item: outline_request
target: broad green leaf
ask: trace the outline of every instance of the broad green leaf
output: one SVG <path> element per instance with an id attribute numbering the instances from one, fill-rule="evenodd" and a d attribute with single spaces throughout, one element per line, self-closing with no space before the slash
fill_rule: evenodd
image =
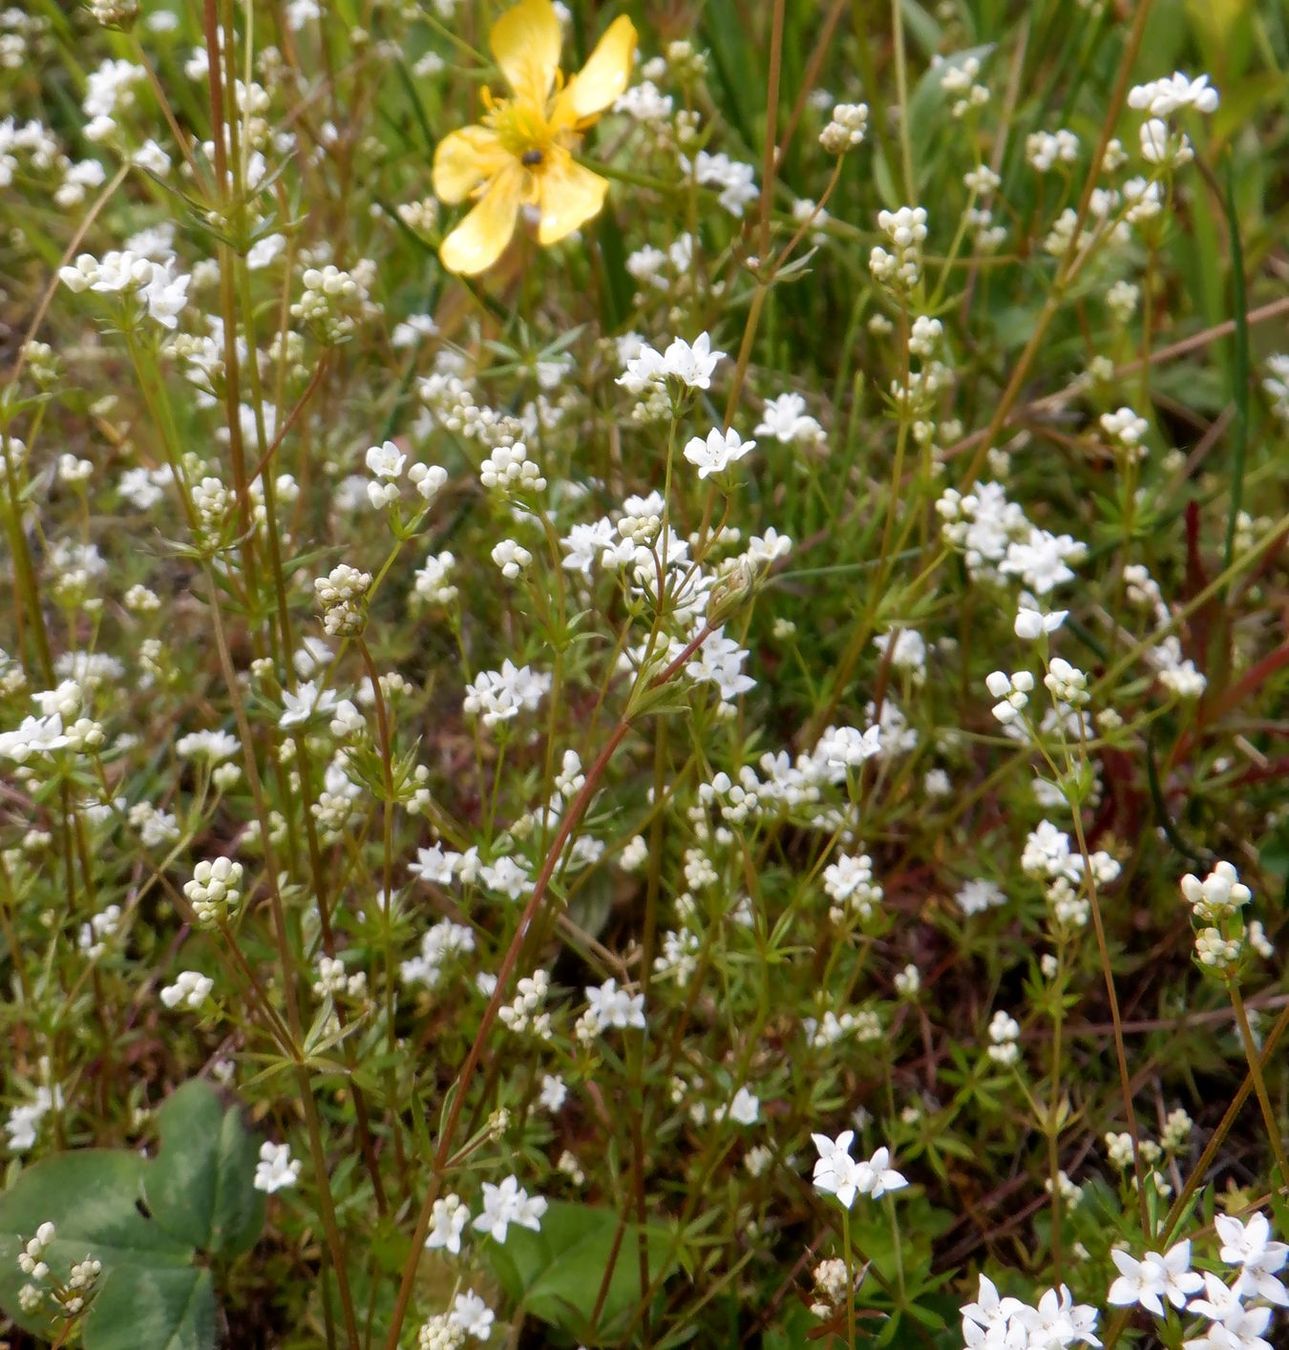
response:
<path id="1" fill-rule="evenodd" d="M 128 1151 L 90 1149 L 53 1156 L 26 1168 L 0 1199 L 0 1306 L 16 1323 L 36 1335 L 47 1329 L 43 1317 L 24 1314 L 18 1304 L 18 1292 L 27 1281 L 17 1264 L 17 1255 L 43 1222 L 53 1222 L 57 1230 L 43 1257 L 55 1276 L 65 1279 L 72 1265 L 91 1255 L 102 1263 L 100 1298 L 116 1280 L 127 1290 L 134 1287 L 141 1271 L 189 1274 L 193 1250 L 150 1219 L 139 1205 L 142 1175 L 148 1164 L 142 1157 Z M 87 1336 L 98 1311 L 97 1300 L 86 1320 Z"/>
<path id="2" fill-rule="evenodd" d="M 577 1337 L 584 1344 L 611 1344 L 618 1340 L 641 1297 L 638 1226 L 628 1224 L 621 1239 L 597 1325 L 592 1329 L 591 1320 L 617 1233 L 619 1216 L 611 1210 L 553 1201 L 543 1217 L 541 1232 L 511 1227 L 504 1245 L 489 1241 L 484 1250 L 502 1285 L 527 1313 Z M 662 1265 L 672 1244 L 669 1233 L 659 1227 L 645 1230 L 649 1281 L 656 1282 L 668 1272 Z"/>
<path id="3" fill-rule="evenodd" d="M 161 1142 L 157 1159 L 144 1171 L 144 1195 L 157 1223 L 181 1241 L 213 1255 L 232 1256 L 249 1250 L 255 1243 L 264 1219 L 264 1197 L 253 1185 L 260 1141 L 244 1127 L 237 1106 L 226 1107 L 215 1087 L 202 1080 L 194 1080 L 180 1087 L 161 1107 L 157 1116 Z"/>
<path id="4" fill-rule="evenodd" d="M 104 1285 L 85 1324 L 84 1350 L 207 1350 L 216 1344 L 216 1310 L 210 1270 L 191 1266 L 179 1269 L 141 1267 L 120 1271 Z"/>

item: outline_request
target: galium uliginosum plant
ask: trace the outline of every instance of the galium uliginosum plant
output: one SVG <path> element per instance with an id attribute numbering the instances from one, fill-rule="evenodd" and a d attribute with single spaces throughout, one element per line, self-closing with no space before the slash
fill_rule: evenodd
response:
<path id="1" fill-rule="evenodd" d="M 6 1187 L 0 1198 L 2 1315 L 51 1344 L 113 1345 L 108 1301 L 178 1317 L 52 1170 L 91 1147 L 166 1177 L 183 1153 L 172 1133 L 158 1158 L 153 1113 L 188 1079 L 206 1079 L 256 1134 L 233 1190 L 268 1216 L 249 1252 L 204 1244 L 219 1317 L 183 1323 L 185 1343 L 419 1347 L 503 1344 L 1267 1347 L 1286 1335 L 1286 773 L 1289 378 L 1283 238 L 1289 24 L 1274 7 L 1052 1 L 927 6 L 550 4 L 95 3 L 80 9 L 37 4 L 0 13 L 1 352 L 0 954 Z"/>

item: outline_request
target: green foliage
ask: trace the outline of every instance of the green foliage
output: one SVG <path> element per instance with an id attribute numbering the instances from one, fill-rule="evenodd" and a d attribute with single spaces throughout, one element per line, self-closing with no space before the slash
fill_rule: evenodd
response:
<path id="1" fill-rule="evenodd" d="M 650 1285 L 659 1288 L 675 1264 L 673 1239 L 666 1229 L 623 1224 L 612 1210 L 565 1202 L 550 1203 L 536 1234 L 525 1228 L 510 1228 L 504 1245 L 489 1241 L 484 1252 L 504 1289 L 521 1310 L 585 1345 L 618 1345 L 641 1298 L 641 1248 L 646 1253 L 645 1267 Z"/>
<path id="2" fill-rule="evenodd" d="M 42 1224 L 54 1222 L 56 1235 L 43 1254 L 52 1281 L 64 1282 L 71 1267 L 91 1255 L 103 1267 L 82 1322 L 85 1350 L 208 1350 L 216 1344 L 216 1304 L 212 1268 L 252 1248 L 263 1224 L 264 1196 L 253 1187 L 258 1139 L 244 1127 L 238 1106 L 226 1105 L 212 1085 L 195 1079 L 174 1092 L 156 1113 L 162 1143 L 154 1160 L 126 1150 L 89 1149 L 52 1155 L 25 1169 L 0 1197 L 0 1307 L 20 1325 L 37 1336 L 50 1332 L 49 1303 L 33 1314 L 23 1312 L 18 1295 L 27 1278 L 18 1267 L 17 1255 Z"/>

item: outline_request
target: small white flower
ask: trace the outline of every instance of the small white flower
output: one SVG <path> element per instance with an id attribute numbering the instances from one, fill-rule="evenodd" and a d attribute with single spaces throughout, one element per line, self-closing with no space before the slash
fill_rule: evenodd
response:
<path id="1" fill-rule="evenodd" d="M 456 1193 L 435 1199 L 431 1216 L 431 1226 L 424 1245 L 428 1250 L 443 1249 L 456 1256 L 461 1250 L 461 1236 L 470 1218 L 469 1209 Z"/>
<path id="2" fill-rule="evenodd" d="M 473 1228 L 492 1237 L 499 1243 L 505 1243 L 509 1225 L 513 1224 L 535 1231 L 540 1231 L 540 1221 L 547 1208 L 547 1201 L 541 1197 L 532 1197 L 519 1185 L 516 1177 L 512 1175 L 505 1178 L 500 1185 L 483 1182 L 483 1211 L 473 1219 Z"/>
<path id="3" fill-rule="evenodd" d="M 1109 1290 L 1108 1301 L 1115 1306 L 1129 1306 L 1138 1304 L 1158 1317 L 1164 1316 L 1163 1298 L 1177 1308 L 1182 1308 L 1190 1295 L 1203 1287 L 1203 1277 L 1190 1269 L 1190 1239 L 1175 1244 L 1165 1255 L 1148 1250 L 1140 1261 L 1121 1249 L 1111 1250 L 1111 1256 L 1120 1274 Z"/>
<path id="4" fill-rule="evenodd" d="M 482 1341 L 489 1340 L 496 1315 L 472 1288 L 456 1296 L 449 1314 L 449 1322 L 461 1332 Z"/>
<path id="5" fill-rule="evenodd" d="M 684 458 L 691 464 L 697 467 L 700 480 L 724 471 L 730 464 L 742 458 L 756 446 L 755 440 L 745 441 L 732 429 L 723 433 L 714 427 L 705 438 L 693 437 L 684 448 Z"/>
<path id="6" fill-rule="evenodd" d="M 276 1145 L 266 1140 L 261 1147 L 253 1183 L 255 1189 L 271 1194 L 280 1189 L 291 1187 L 297 1183 L 302 1167 L 301 1160 L 291 1158 L 289 1145 L 285 1143 Z"/>

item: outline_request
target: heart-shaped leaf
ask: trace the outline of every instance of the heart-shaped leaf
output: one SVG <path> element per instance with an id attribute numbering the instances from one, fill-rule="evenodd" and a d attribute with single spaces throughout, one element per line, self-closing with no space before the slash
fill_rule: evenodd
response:
<path id="1" fill-rule="evenodd" d="M 90 1255 L 102 1263 L 102 1273 L 85 1327 L 86 1350 L 125 1346 L 126 1341 L 111 1338 L 110 1318 L 104 1321 L 105 1341 L 96 1339 L 101 1309 L 128 1305 L 135 1336 L 128 1344 L 180 1347 L 213 1344 L 213 1334 L 200 1341 L 200 1327 L 213 1328 L 214 1304 L 208 1277 L 192 1266 L 193 1249 L 150 1219 L 139 1205 L 143 1173 L 149 1164 L 141 1156 L 127 1151 L 90 1149 L 50 1157 L 24 1170 L 0 1199 L 0 1306 L 23 1328 L 40 1336 L 50 1328 L 45 1309 L 23 1313 L 18 1292 L 28 1281 L 16 1262 L 23 1246 L 44 1222 L 54 1222 L 57 1234 L 41 1254 L 53 1277 L 65 1281 L 72 1266 Z M 138 1338 L 140 1325 L 169 1326 L 168 1336 Z M 182 1317 L 166 1315 L 175 1306 L 174 1289 L 185 1287 Z"/>
<path id="2" fill-rule="evenodd" d="M 147 1168 L 143 1177 L 144 1194 L 155 1221 L 178 1239 L 211 1255 L 232 1256 L 249 1250 L 257 1239 L 264 1219 L 264 1195 L 253 1187 L 259 1140 L 244 1127 L 238 1107 L 225 1105 L 215 1088 L 203 1080 L 193 1080 L 179 1088 L 163 1105 L 157 1115 L 161 1144 L 157 1158 Z"/>

